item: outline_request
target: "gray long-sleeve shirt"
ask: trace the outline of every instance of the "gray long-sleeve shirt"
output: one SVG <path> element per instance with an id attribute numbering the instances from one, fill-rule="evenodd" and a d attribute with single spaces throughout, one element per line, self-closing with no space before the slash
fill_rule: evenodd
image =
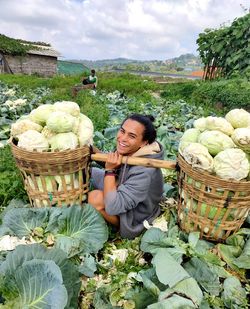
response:
<path id="1" fill-rule="evenodd" d="M 163 191 L 163 177 L 160 168 L 153 168 L 137 166 L 122 165 L 119 174 L 117 191 L 109 192 L 106 196 L 104 203 L 107 214 L 112 215 L 118 215 L 120 219 L 120 233 L 122 237 L 131 239 L 139 235 L 144 230 L 143 221 L 147 220 L 150 224 L 160 213 L 159 203 L 162 197 Z M 103 191 L 104 171 L 99 169 L 93 168 L 92 171 L 92 176 L 94 187 Z M 143 156 L 144 157 L 156 159 L 163 159 L 163 152 L 162 147 L 159 153 Z"/>

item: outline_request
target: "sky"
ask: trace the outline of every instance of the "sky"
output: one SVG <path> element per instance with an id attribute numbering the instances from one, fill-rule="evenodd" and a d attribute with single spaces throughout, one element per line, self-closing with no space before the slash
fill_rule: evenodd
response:
<path id="1" fill-rule="evenodd" d="M 233 20 L 246 14 L 245 10 L 250 8 L 250 0 L 0 0 L 0 33 L 13 38 L 50 43 L 61 55 L 60 59 L 65 60 L 72 59 L 91 60 L 112 59 L 121 57 L 138 60 L 164 60 L 180 56 L 181 54 L 192 53 L 198 56 L 196 40 L 199 34 L 207 28 L 217 28 L 223 25 L 229 25 Z"/>

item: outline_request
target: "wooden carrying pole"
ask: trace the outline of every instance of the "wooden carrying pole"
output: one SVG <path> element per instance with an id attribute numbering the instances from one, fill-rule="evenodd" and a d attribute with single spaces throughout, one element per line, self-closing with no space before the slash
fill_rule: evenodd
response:
<path id="1" fill-rule="evenodd" d="M 123 156 L 122 158 L 122 162 L 123 164 L 127 163 L 129 165 L 136 165 L 148 167 L 160 168 L 171 169 L 175 169 L 176 167 L 176 161 L 170 161 L 154 159 L 138 157 L 131 157 Z M 101 153 L 91 154 L 91 158 L 93 161 L 97 161 L 106 162 L 107 158 L 108 155 L 106 154 Z"/>

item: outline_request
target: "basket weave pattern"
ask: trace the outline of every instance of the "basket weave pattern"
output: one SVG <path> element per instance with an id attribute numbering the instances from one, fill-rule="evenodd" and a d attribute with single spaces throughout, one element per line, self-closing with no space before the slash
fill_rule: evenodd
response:
<path id="1" fill-rule="evenodd" d="M 16 146 L 12 140 L 11 143 L 11 148 L 16 164 L 20 171 L 23 179 L 25 188 L 29 197 L 31 205 L 35 207 L 52 206 L 56 205 L 60 207 L 66 205 L 72 205 L 76 203 L 81 204 L 84 200 L 89 189 L 89 171 L 90 151 L 88 146 L 75 149 L 58 152 L 42 152 L 28 151 Z M 49 175 L 49 185 L 47 180 Z M 60 187 L 58 184 L 58 179 L 60 182 Z"/>
<path id="2" fill-rule="evenodd" d="M 178 219 L 180 227 L 187 232 L 200 231 L 200 236 L 209 240 L 216 241 L 223 241 L 231 234 L 238 231 L 245 220 L 248 214 L 250 207 L 250 182 L 245 182 L 229 181 L 221 179 L 208 173 L 195 170 L 179 155 L 178 160 L 179 169 L 178 174 L 179 197 L 178 206 Z"/>

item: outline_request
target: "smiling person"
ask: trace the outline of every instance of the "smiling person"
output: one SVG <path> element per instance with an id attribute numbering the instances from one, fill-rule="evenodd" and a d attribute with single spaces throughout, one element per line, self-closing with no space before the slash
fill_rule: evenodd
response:
<path id="1" fill-rule="evenodd" d="M 156 131 L 153 124 L 154 119 L 152 116 L 148 116 L 137 114 L 132 114 L 124 120 L 117 134 L 116 141 L 116 151 L 108 154 L 107 160 L 105 164 L 105 170 L 93 168 L 91 175 L 94 188 L 88 195 L 88 203 L 95 207 L 103 216 L 105 220 L 119 228 L 122 237 L 132 239 L 141 234 L 144 229 L 143 222 L 146 219 L 150 224 L 160 213 L 160 208 L 159 203 L 162 197 L 163 191 L 163 178 L 161 169 L 157 168 L 138 166 L 131 166 L 126 164 L 122 164 L 122 156 L 128 156 L 143 157 L 157 159 L 163 159 L 163 151 L 162 147 L 156 140 Z"/>

